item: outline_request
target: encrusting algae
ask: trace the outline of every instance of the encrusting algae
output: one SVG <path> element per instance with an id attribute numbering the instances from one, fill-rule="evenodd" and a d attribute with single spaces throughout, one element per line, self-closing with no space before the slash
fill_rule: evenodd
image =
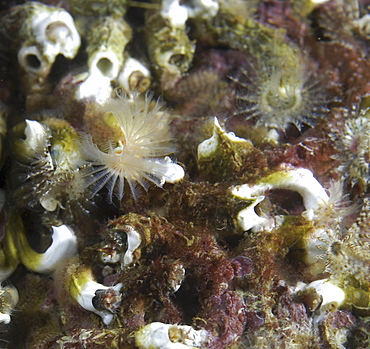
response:
<path id="1" fill-rule="evenodd" d="M 361 349 L 370 347 L 370 286 L 369 121 L 370 63 L 369 58 L 370 0 L 252 0 L 209 0 L 19 1 L 0 2 L 0 167 L 0 348 L 121 348 L 156 349 L 199 348 L 222 349 L 251 348 L 336 348 Z"/>

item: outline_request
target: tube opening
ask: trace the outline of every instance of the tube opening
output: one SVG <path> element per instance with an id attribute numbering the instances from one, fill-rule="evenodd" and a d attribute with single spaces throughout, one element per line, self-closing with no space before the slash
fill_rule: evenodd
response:
<path id="1" fill-rule="evenodd" d="M 113 64 L 112 63 L 109 59 L 105 58 L 101 58 L 97 63 L 97 67 L 104 76 L 111 76 L 113 68 Z"/>
<path id="2" fill-rule="evenodd" d="M 28 67 L 32 69 L 39 69 L 41 66 L 41 62 L 38 57 L 34 54 L 28 54 L 25 60 Z"/>

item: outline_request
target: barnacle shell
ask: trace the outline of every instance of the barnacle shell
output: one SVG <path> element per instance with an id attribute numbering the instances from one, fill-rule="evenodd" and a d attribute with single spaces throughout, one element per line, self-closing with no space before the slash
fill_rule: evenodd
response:
<path id="1" fill-rule="evenodd" d="M 191 326 L 166 324 L 155 322 L 145 326 L 135 333 L 136 345 L 141 349 L 174 349 L 197 348 L 201 347 L 205 344 L 207 337 L 206 331 L 202 330 L 194 330 Z"/>
<path id="2" fill-rule="evenodd" d="M 149 55 L 157 71 L 170 79 L 178 77 L 189 69 L 192 61 L 195 49 L 195 45 L 190 40 L 187 34 L 185 27 L 172 25 L 166 21 L 160 13 L 155 13 L 150 15 L 147 19 L 146 25 L 151 28 L 151 31 L 147 32 L 147 42 Z"/>
<path id="3" fill-rule="evenodd" d="M 18 56 L 18 62 L 25 72 L 45 77 L 49 73 L 51 66 L 54 62 L 57 55 L 60 54 L 70 59 L 75 57 L 80 46 L 80 37 L 75 27 L 73 19 L 68 12 L 58 7 L 44 5 L 38 2 L 34 2 L 30 1 L 16 9 L 21 12 L 21 16 L 24 20 L 18 34 L 19 47 Z"/>
<path id="4" fill-rule="evenodd" d="M 220 125 L 217 118 L 215 116 L 210 123 L 213 127 L 213 133 L 211 138 L 205 140 L 198 145 L 198 157 L 197 161 L 199 170 L 208 178 L 212 178 L 212 180 L 221 180 L 229 177 L 229 171 L 235 171 L 241 167 L 242 167 L 243 157 L 244 156 L 253 149 L 252 143 L 248 140 L 236 136 L 230 132 L 226 132 Z"/>
<path id="5" fill-rule="evenodd" d="M 132 226 L 128 225 L 119 225 L 113 226 L 109 229 L 108 240 L 106 244 L 103 244 L 102 248 L 100 249 L 101 253 L 101 258 L 104 263 L 121 263 L 121 268 L 128 266 L 134 262 L 134 258 L 137 259 L 140 254 L 139 253 L 138 249 L 142 244 L 142 240 L 141 236 Z M 126 239 L 121 236 L 122 232 L 126 234 Z M 126 246 L 126 250 L 124 252 L 124 246 Z M 124 239 L 126 242 L 124 244 Z"/>
<path id="6" fill-rule="evenodd" d="M 5 228 L 5 236 L 1 243 L 2 247 L 0 257 L 1 262 L 0 269 L 0 279 L 2 281 L 13 273 L 19 263 L 23 263 L 27 268 L 33 271 L 42 273 L 55 271 L 60 264 L 77 252 L 77 241 L 76 237 L 71 229 L 64 225 L 52 227 L 53 231 L 52 238 L 52 243 L 44 253 L 38 253 L 30 246 L 28 242 L 24 225 L 21 216 L 13 210 L 7 214 Z M 4 287 L 0 285 L 0 322 L 6 323 L 10 323 L 10 314 L 12 310 L 18 302 L 18 292 L 14 287 L 8 286 Z"/>
<path id="7" fill-rule="evenodd" d="M 94 30 L 90 31 L 90 23 L 88 23 L 87 34 L 88 45 L 86 50 L 88 55 L 88 65 L 89 71 L 87 76 L 76 92 L 77 99 L 93 98 L 99 103 L 105 102 L 110 96 L 112 92 L 111 81 L 116 79 L 123 66 L 125 57 L 124 53 L 126 46 L 130 40 L 132 34 L 131 27 L 122 19 L 110 16 L 106 16 L 98 19 L 94 24 Z"/>
<path id="8" fill-rule="evenodd" d="M 50 146 L 51 131 L 47 126 L 43 125 L 37 121 L 31 120 L 25 120 L 25 124 L 19 124 L 12 129 L 11 133 L 12 147 L 12 155 L 17 161 L 22 162 L 27 162 L 33 159 L 37 158 L 38 154 L 42 154 L 46 147 Z M 25 139 L 22 139 L 22 134 L 25 134 Z"/>
<path id="9" fill-rule="evenodd" d="M 129 214 L 122 216 L 115 220 L 109 222 L 107 227 L 108 233 L 108 238 L 112 233 L 121 235 L 125 233 L 125 239 L 120 239 L 114 244 L 116 251 L 117 250 L 122 269 L 137 262 L 140 258 L 142 248 L 150 244 L 152 240 L 151 219 L 134 213 L 129 213 Z M 124 244 L 123 241 L 127 241 Z"/>
<path id="10" fill-rule="evenodd" d="M 251 206 L 239 212 L 236 218 L 236 223 L 239 228 L 244 231 L 253 230 L 258 230 L 262 228 L 266 228 L 271 224 L 275 221 L 265 217 L 261 217 L 256 214 L 254 210 L 255 206 L 265 198 L 263 194 L 266 190 L 275 188 L 286 189 L 296 191 L 302 196 L 306 210 L 303 214 L 306 219 L 313 220 L 315 217 L 315 211 L 322 205 L 328 202 L 329 198 L 321 184 L 314 178 L 312 172 L 306 169 L 296 169 L 292 170 L 278 171 L 264 178 L 260 179 L 259 183 L 251 186 L 246 184 L 232 188 L 232 194 L 236 197 L 251 201 Z"/>
<path id="11" fill-rule="evenodd" d="M 349 306 L 353 307 L 354 310 L 367 315 L 369 314 L 370 306 L 370 292 L 361 288 L 348 285 L 343 285 L 330 278 L 328 279 L 323 279 L 314 281 L 308 285 L 300 289 L 299 294 L 304 297 L 307 307 L 311 308 L 311 310 L 315 310 L 317 314 L 322 316 L 327 311 L 334 311 L 339 308 L 345 308 Z M 315 292 L 319 296 L 315 298 Z"/>
<path id="12" fill-rule="evenodd" d="M 323 279 L 321 280 L 317 280 L 304 287 L 299 291 L 301 295 L 311 295 L 305 299 L 312 301 L 306 305 L 312 310 L 316 310 L 320 314 L 326 311 L 336 309 L 344 304 L 345 300 L 345 294 L 344 290 L 340 287 L 334 284 L 327 279 Z M 317 295 L 315 298 L 315 294 Z"/>
<path id="13" fill-rule="evenodd" d="M 119 84 L 125 91 L 129 95 L 134 92 L 137 91 L 141 93 L 147 91 L 150 86 L 151 82 L 151 75 L 149 70 L 141 62 L 134 58 L 128 57 L 125 62 L 122 70 L 119 74 L 117 80 Z"/>
<path id="14" fill-rule="evenodd" d="M 77 239 L 72 229 L 65 225 L 58 226 L 52 226 L 53 233 L 52 236 L 52 243 L 46 251 L 42 254 L 35 253 L 29 248 L 23 235 L 21 234 L 20 244 L 19 248 L 21 255 L 21 262 L 31 270 L 43 273 L 47 273 L 53 271 L 66 259 L 71 257 L 77 253 Z"/>
<path id="15" fill-rule="evenodd" d="M 114 294 L 116 298 L 114 299 L 120 299 L 119 292 L 122 287 L 122 284 L 118 284 L 113 287 L 109 287 L 96 282 L 92 274 L 91 270 L 83 266 L 69 265 L 65 274 L 65 285 L 71 295 L 85 310 L 93 312 L 101 317 L 105 325 L 109 325 L 113 318 L 113 313 L 115 309 L 107 309 L 106 306 L 103 310 L 101 306 L 101 301 L 99 302 L 97 298 L 105 298 L 105 293 L 109 292 Z M 100 294 L 104 291 L 104 295 Z M 79 262 L 75 262 L 76 265 Z"/>
<path id="16" fill-rule="evenodd" d="M 87 0 L 82 2 L 78 0 L 71 0 L 69 1 L 71 12 L 72 14 L 88 16 L 107 15 L 113 15 L 116 17 L 122 17 L 125 13 L 128 6 L 127 4 L 127 0 L 112 0 L 108 1 L 104 0 Z"/>
<path id="17" fill-rule="evenodd" d="M 90 74 L 94 76 L 98 74 L 108 77 L 112 79 L 116 78 L 123 65 L 124 59 L 124 53 L 126 46 L 130 40 L 132 35 L 131 28 L 124 20 L 111 17 L 102 17 L 92 24 L 94 30 L 90 31 L 87 37 L 88 45 L 86 50 L 88 55 L 88 65 Z"/>
<path id="18" fill-rule="evenodd" d="M 12 131 L 12 157 L 18 161 L 13 170 L 15 174 L 12 180 L 15 190 L 14 196 L 21 206 L 35 206 L 38 202 L 45 210 L 54 211 L 58 208 L 64 208 L 74 202 L 84 202 L 84 195 L 81 191 L 83 184 L 83 179 L 79 169 L 84 163 L 77 132 L 65 120 L 50 118 L 42 123 L 33 120 L 29 120 L 16 126 Z M 37 187 L 37 195 L 32 191 Z M 28 173 L 24 174 L 25 169 L 28 169 Z M 26 138 L 22 139 L 23 132 Z"/>
<path id="19" fill-rule="evenodd" d="M 31 247 L 27 239 L 26 231 L 21 216 L 15 212 L 11 212 L 7 218 L 5 240 L 4 244 L 7 248 L 6 257 L 6 263 L 5 267 L 10 271 L 19 263 L 23 264 L 30 270 L 42 273 L 46 273 L 54 271 L 60 263 L 76 254 L 77 250 L 77 239 L 72 229 L 65 225 L 51 227 L 53 231 L 52 236 L 52 243 L 44 253 L 38 253 Z"/>

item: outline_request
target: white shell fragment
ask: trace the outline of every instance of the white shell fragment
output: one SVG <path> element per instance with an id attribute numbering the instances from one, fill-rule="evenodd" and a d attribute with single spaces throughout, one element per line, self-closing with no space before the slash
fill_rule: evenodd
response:
<path id="1" fill-rule="evenodd" d="M 315 216 L 315 210 L 328 203 L 329 198 L 321 184 L 314 178 L 312 172 L 306 169 L 293 169 L 295 170 L 278 171 L 262 179 L 259 184 L 253 185 L 246 184 L 232 188 L 232 194 L 236 197 L 251 201 L 251 205 L 238 213 L 236 220 L 237 226 L 243 231 L 251 230 L 256 231 L 263 229 L 271 224 L 271 218 L 263 217 L 258 216 L 253 208 L 266 197 L 263 195 L 267 190 L 276 189 L 285 189 L 298 192 L 302 197 L 306 210 L 302 215 L 309 220 L 314 220 Z"/>
<path id="2" fill-rule="evenodd" d="M 205 344 L 207 337 L 206 331 L 202 330 L 194 330 L 191 326 L 166 324 L 158 322 L 154 322 L 145 326 L 136 332 L 135 335 L 136 345 L 141 349 L 174 349 L 197 348 L 201 348 Z"/>

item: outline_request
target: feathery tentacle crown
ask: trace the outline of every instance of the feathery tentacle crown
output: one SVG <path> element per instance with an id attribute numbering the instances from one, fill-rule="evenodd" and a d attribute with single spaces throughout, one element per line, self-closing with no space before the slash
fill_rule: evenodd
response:
<path id="1" fill-rule="evenodd" d="M 237 114 L 246 114 L 248 119 L 255 118 L 257 125 L 271 128 L 275 128 L 284 130 L 289 124 L 294 124 L 298 129 L 304 123 L 313 126 L 313 120 L 324 115 L 328 111 L 326 104 L 330 101 L 323 86 L 323 81 L 316 78 L 314 74 L 308 72 L 308 67 L 306 62 L 294 62 L 294 64 L 286 64 L 282 58 L 282 61 L 274 62 L 269 61 L 255 65 L 251 62 L 248 68 L 248 72 L 244 69 L 242 79 L 232 79 L 240 85 L 240 93 L 237 97 L 240 107 Z"/>
<path id="2" fill-rule="evenodd" d="M 147 190 L 150 182 L 160 187 L 166 182 L 172 183 L 183 178 L 184 172 L 181 166 L 173 162 L 168 156 L 173 150 L 169 144 L 171 139 L 168 131 L 168 118 L 165 112 L 161 111 L 161 106 L 159 102 L 152 103 L 152 94 L 146 94 L 142 100 L 139 94 L 134 94 L 131 100 L 121 96 L 116 99 L 109 100 L 104 106 L 106 124 L 117 129 L 115 139 L 107 140 L 106 144 L 95 144 L 91 135 L 84 135 L 82 141 L 82 147 L 86 158 L 92 165 L 86 175 L 87 180 L 86 187 L 90 188 L 93 196 L 105 186 L 108 188 L 109 200 L 112 201 L 113 193 L 120 201 L 124 195 L 124 181 L 128 183 L 135 201 L 138 196 L 137 183 Z"/>

